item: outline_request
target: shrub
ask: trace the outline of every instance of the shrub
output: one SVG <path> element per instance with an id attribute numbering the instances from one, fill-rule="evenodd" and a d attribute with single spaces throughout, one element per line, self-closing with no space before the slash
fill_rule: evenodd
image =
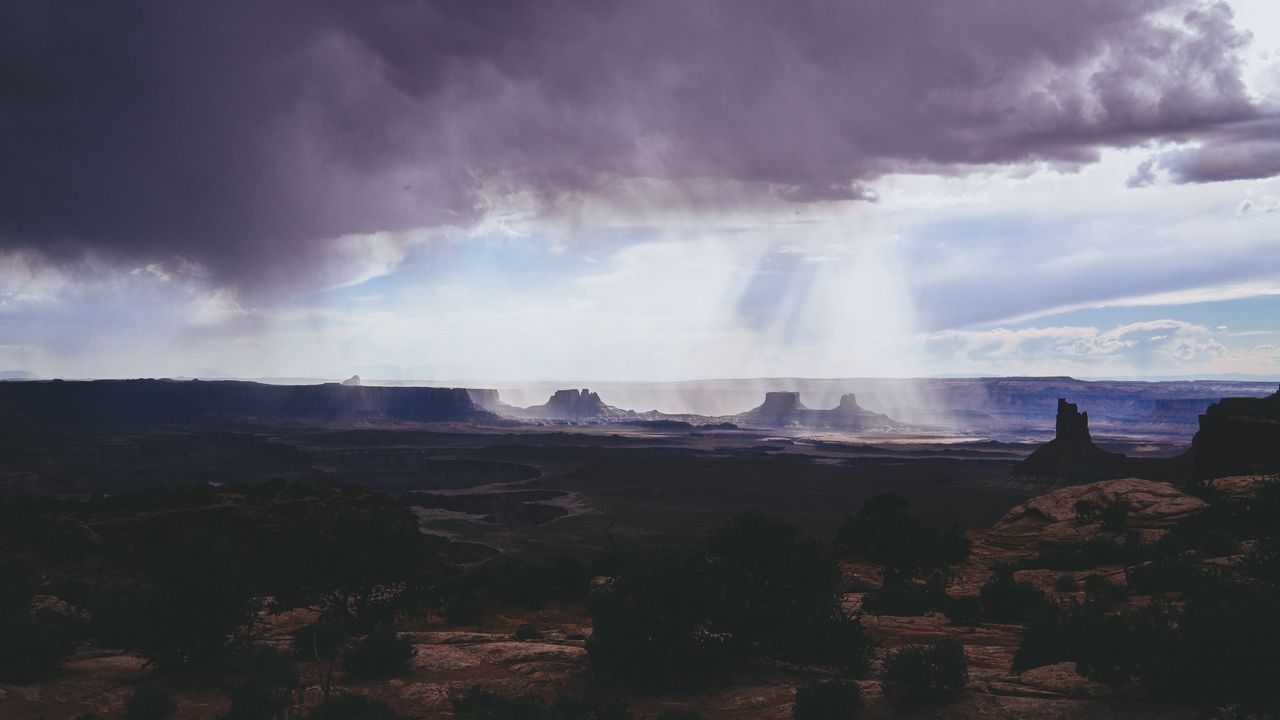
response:
<path id="1" fill-rule="evenodd" d="M 529 624 L 522 624 L 516 628 L 514 635 L 515 639 L 525 641 L 539 640 L 543 639 L 543 634 L 535 625 Z"/>
<path id="2" fill-rule="evenodd" d="M 291 645 L 295 655 L 310 659 L 319 659 L 331 657 L 338 651 L 347 639 L 347 632 L 339 623 L 326 620 L 322 620 L 299 630 L 293 638 Z"/>
<path id="3" fill-rule="evenodd" d="M 75 630 L 71 619 L 52 611 L 31 612 L 29 603 L 0 609 L 0 680 L 22 683 L 29 682 L 58 672 L 63 661 L 74 648 Z"/>
<path id="4" fill-rule="evenodd" d="M 941 569 L 962 561 L 969 556 L 971 543 L 955 526 L 947 530 L 942 530 L 932 523 L 910 513 L 908 500 L 889 493 L 875 496 L 867 501 L 857 515 L 846 519 L 838 531 L 834 543 L 836 547 L 849 554 L 882 564 L 886 578 L 913 578 L 930 571 Z"/>
<path id="5" fill-rule="evenodd" d="M 1204 576 L 1195 558 L 1184 553 L 1168 554 L 1162 553 L 1150 561 L 1129 569 L 1128 580 L 1133 587 L 1147 594 L 1158 594 L 1177 590 L 1184 591 L 1194 588 L 1202 582 Z"/>
<path id="6" fill-rule="evenodd" d="M 173 716 L 176 712 L 176 705 L 170 690 L 159 686 L 144 686 L 133 693 L 126 704 L 123 720 L 164 720 Z"/>
<path id="7" fill-rule="evenodd" d="M 411 716 L 397 713 L 388 704 L 357 694 L 343 694 L 332 699 L 319 707 L 308 716 L 308 720 L 412 720 Z"/>
<path id="8" fill-rule="evenodd" d="M 396 632 L 394 628 L 388 625 L 383 625 L 374 629 L 366 636 L 352 643 L 343 656 L 345 668 L 351 676 L 366 678 L 391 677 L 402 673 L 407 670 L 410 662 L 416 654 L 411 638 Z"/>
<path id="9" fill-rule="evenodd" d="M 889 654 L 884 663 L 882 686 L 886 693 L 905 703 L 924 702 L 938 699 L 963 691 L 968 678 L 967 663 L 963 645 L 953 638 L 944 638 L 925 649 L 910 645 Z"/>
<path id="10" fill-rule="evenodd" d="M 948 604 L 948 598 L 946 594 L 946 578 L 940 574 L 936 574 L 924 583 L 900 579 L 888 580 L 878 589 L 868 593 L 863 597 L 862 608 L 869 613 L 880 615 L 918 616 L 930 612 L 943 610 Z"/>
<path id="11" fill-rule="evenodd" d="M 681 709 L 677 710 L 668 710 L 659 716 L 658 720 L 707 720 L 705 716 L 698 712 L 692 710 Z"/>
<path id="12" fill-rule="evenodd" d="M 948 600 L 945 610 L 946 615 L 952 624 L 973 626 L 981 623 L 984 617 L 984 613 L 980 599 L 976 596 L 961 596 Z"/>
<path id="13" fill-rule="evenodd" d="M 1084 589 L 1086 602 L 1096 604 L 1104 608 L 1109 609 L 1121 604 L 1127 599 L 1127 590 L 1122 586 L 1113 583 L 1104 577 L 1096 574 L 1087 576 L 1084 581 Z"/>
<path id="14" fill-rule="evenodd" d="M 793 716 L 796 720 L 838 720 L 855 717 L 861 710 L 863 702 L 859 686 L 852 682 L 834 680 L 813 682 L 796 689 Z"/>
<path id="15" fill-rule="evenodd" d="M 1043 613 L 1048 601 L 1042 592 L 1028 583 L 1015 581 L 1011 573 L 998 572 L 980 590 L 980 600 L 986 618 L 995 622 L 1014 623 L 1025 623 Z"/>
<path id="16" fill-rule="evenodd" d="M 283 709 L 290 706 L 293 691 L 298 687 L 298 678 L 288 655 L 271 647 L 262 645 L 247 645 L 235 649 L 226 660 L 227 691 L 231 699 L 231 708 L 220 720 L 270 720 L 281 715 Z"/>
<path id="17" fill-rule="evenodd" d="M 646 553 L 633 553 L 620 557 L 613 578 L 591 602 L 593 632 L 587 646 L 590 659 L 597 670 L 643 686 L 699 686 L 716 670 L 720 659 L 720 640 L 709 633 L 707 611 L 709 594 L 706 559 L 693 552 L 659 551 Z"/>
<path id="18" fill-rule="evenodd" d="M 1062 593 L 1074 592 L 1077 586 L 1077 582 L 1074 575 L 1067 573 L 1058 576 L 1055 581 L 1054 586 L 1055 591 Z"/>
<path id="19" fill-rule="evenodd" d="M 836 559 L 815 541 L 804 536 L 798 527 L 758 514 L 744 514 L 711 533 L 706 546 L 711 570 L 711 602 L 708 610 L 712 631 L 724 634 L 736 651 L 798 661 L 837 661 L 846 651 L 832 640 L 845 622 L 841 608 L 842 580 Z M 845 631 L 858 629 L 846 626 Z"/>
<path id="20" fill-rule="evenodd" d="M 1081 525 L 1090 523 L 1098 520 L 1102 510 L 1102 506 L 1095 502 L 1088 500 L 1079 500 L 1074 505 L 1074 510 L 1076 518 L 1076 524 Z"/>
<path id="21" fill-rule="evenodd" d="M 1232 534 L 1222 529 L 1213 529 L 1205 534 L 1200 540 L 1199 548 L 1207 557 L 1221 557 L 1235 554 L 1239 548 L 1239 543 Z"/>
<path id="22" fill-rule="evenodd" d="M 452 701 L 455 720 L 631 720 L 625 704 L 611 701 L 602 701 L 591 698 L 562 698 L 549 705 L 539 697 L 533 696 L 509 698 L 475 687 Z"/>
<path id="23" fill-rule="evenodd" d="M 1123 532 L 1127 529 L 1130 515 L 1133 509 L 1131 503 L 1124 499 L 1120 499 L 1103 508 L 1098 516 L 1102 530 L 1112 532 Z"/>

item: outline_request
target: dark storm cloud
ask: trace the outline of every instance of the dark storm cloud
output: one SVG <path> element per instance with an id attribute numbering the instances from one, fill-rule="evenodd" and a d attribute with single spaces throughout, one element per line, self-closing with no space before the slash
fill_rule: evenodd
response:
<path id="1" fill-rule="evenodd" d="M 556 202 L 633 178 L 760 183 L 776 198 L 798 202 L 867 196 L 863 183 L 887 172 L 911 167 L 951 172 L 970 164 L 1039 160 L 1089 162 L 1101 147 L 1200 134 L 1256 115 L 1239 76 L 1237 52 L 1244 42 L 1225 5 L 1171 0 L 1029 0 L 798 2 L 731 0 L 692 2 L 235 2 L 8 2 L 0 7 L 0 243 L 56 256 L 83 251 L 124 260 L 182 258 L 203 264 L 219 281 L 252 290 L 302 286 L 330 257 L 322 240 L 340 235 L 444 224 L 465 225 L 483 213 L 490 198 L 515 191 L 553 208 Z M 1203 166 L 1185 162 L 1173 171 L 1189 181 L 1202 178 Z"/>
<path id="2" fill-rule="evenodd" d="M 1272 117 L 1232 126 L 1224 132 L 1211 134 L 1206 142 L 1197 147 L 1171 151 L 1150 162 L 1168 171 L 1173 181 L 1179 183 L 1196 183 L 1265 178 L 1280 175 L 1280 117 Z"/>

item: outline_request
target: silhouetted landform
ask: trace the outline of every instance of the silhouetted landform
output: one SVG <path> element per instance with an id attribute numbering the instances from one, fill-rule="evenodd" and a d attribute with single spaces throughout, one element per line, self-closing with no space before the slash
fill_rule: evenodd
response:
<path id="1" fill-rule="evenodd" d="M 1124 455 L 1105 451 L 1093 443 L 1088 426 L 1088 413 L 1079 411 L 1077 404 L 1058 398 L 1057 403 L 1056 434 L 1054 439 L 1042 446 L 1016 465 L 1013 471 L 1013 476 L 1047 485 L 1069 485 L 1086 483 L 1119 476 L 1126 459 Z"/>
<path id="2" fill-rule="evenodd" d="M 1067 397 L 1089 410 L 1094 437 L 1163 438 L 1186 442 L 1198 429 L 1198 416 L 1211 403 L 1222 397 L 1262 397 L 1276 390 L 1274 383 L 1236 380 L 1124 381 L 1081 380 L 1068 377 L 896 378 L 769 378 L 719 379 L 673 382 L 598 382 L 590 386 L 613 406 L 638 410 L 658 407 L 667 417 L 699 423 L 698 418 L 729 418 L 757 406 L 766 391 L 797 392 L 809 408 L 830 408 L 838 405 L 842 395 L 855 392 L 863 409 L 885 414 L 903 424 L 933 427 L 1003 440 L 1043 442 L 1053 435 L 1053 416 L 1044 410 L 1053 407 L 1058 397 Z M 513 383 L 497 386 L 503 396 L 545 397 L 561 387 L 583 386 L 566 382 L 558 386 L 547 383 Z"/>
<path id="3" fill-rule="evenodd" d="M 1268 397 L 1260 398 L 1225 398 L 1209 406 L 1199 418 L 1200 428 L 1193 439 L 1192 452 L 1195 478 L 1201 480 L 1232 476 L 1274 473 L 1280 470 L 1280 390 Z"/>
<path id="4" fill-rule="evenodd" d="M 737 424 L 757 427 L 780 428 L 796 427 L 817 429 L 870 430 L 891 429 L 900 425 L 886 415 L 869 411 L 859 406 L 853 394 L 845 394 L 841 398 L 838 406 L 832 409 L 811 409 L 800 403 L 799 392 L 768 392 L 763 404 L 747 412 L 729 418 Z"/>
<path id="5" fill-rule="evenodd" d="M 465 389 L 413 387 L 396 388 L 333 384 L 302 386 L 271 385 L 238 381 L 183 381 L 143 379 L 139 380 L 57 381 L 0 383 L 0 426 L 75 427 L 89 425 L 131 425 L 237 423 L 340 426 L 345 425 L 452 422 L 486 424 L 502 423 L 498 416 L 476 405 Z"/>
<path id="6" fill-rule="evenodd" d="M 347 386 L 358 386 L 362 385 L 361 377 L 357 374 L 354 374 L 349 378 L 341 382 L 342 385 Z"/>
<path id="7" fill-rule="evenodd" d="M 512 417 L 531 419 L 561 421 L 582 421 L 595 422 L 634 419 L 638 417 L 635 412 L 614 407 L 604 403 L 598 393 L 585 389 L 556 390 L 546 403 L 525 408 L 510 408 L 506 414 Z"/>

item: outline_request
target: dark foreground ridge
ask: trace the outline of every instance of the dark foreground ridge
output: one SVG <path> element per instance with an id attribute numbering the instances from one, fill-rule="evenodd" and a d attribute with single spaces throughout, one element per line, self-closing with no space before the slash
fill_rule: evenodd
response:
<path id="1" fill-rule="evenodd" d="M 0 425 L 59 427 L 250 423 L 294 425 L 354 425 L 384 423 L 428 423 L 453 422 L 500 424 L 504 420 L 475 404 L 466 389 L 414 387 L 398 388 L 340 384 L 290 386 L 238 381 L 184 381 L 141 379 L 135 380 L 57 381 L 0 383 Z"/>
<path id="2" fill-rule="evenodd" d="M 1200 428 L 1193 440 L 1194 470 L 1196 478 L 1200 480 L 1233 475 L 1250 475 L 1271 471 L 1280 466 L 1280 390 L 1265 398 L 1225 398 L 1209 406 L 1205 413 L 1199 416 Z"/>

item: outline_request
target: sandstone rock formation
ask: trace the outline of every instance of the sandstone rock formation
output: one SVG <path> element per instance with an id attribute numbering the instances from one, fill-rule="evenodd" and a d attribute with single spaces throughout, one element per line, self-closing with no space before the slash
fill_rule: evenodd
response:
<path id="1" fill-rule="evenodd" d="M 1036 484 L 1051 487 L 1090 482 L 1117 476 L 1126 459 L 1124 455 L 1104 451 L 1093 443 L 1088 426 L 1088 414 L 1079 411 L 1077 405 L 1058 398 L 1055 438 L 1039 448 L 1014 467 L 1013 477 L 1025 484 Z"/>
<path id="2" fill-rule="evenodd" d="M 1129 507 L 1127 527 L 1136 530 L 1153 539 L 1188 516 L 1205 509 L 1206 503 L 1175 488 L 1167 483 L 1133 478 L 1125 478 L 1067 487 L 1037 497 L 1010 510 L 985 536 L 985 541 L 1001 547 L 1033 551 L 1049 546 L 1082 542 L 1098 534 L 1100 525 L 1097 519 L 1080 518 L 1077 503 L 1086 502 L 1098 508 L 1105 508 L 1123 500 Z"/>
<path id="3" fill-rule="evenodd" d="M 618 408 L 605 404 L 598 394 L 587 389 L 556 390 L 547 402 L 541 405 L 524 408 L 511 408 L 508 412 L 511 416 L 532 419 L 567 421 L 603 422 L 636 419 L 638 415 L 632 411 Z"/>
<path id="4" fill-rule="evenodd" d="M 767 392 L 763 404 L 749 411 L 729 418 L 734 422 L 742 425 L 769 428 L 781 428 L 794 427 L 820 429 L 855 430 L 889 429 L 900 425 L 886 415 L 869 411 L 859 406 L 853 393 L 843 395 L 838 406 L 832 409 L 810 409 L 800 402 L 799 392 Z"/>
<path id="5" fill-rule="evenodd" d="M 1275 472 L 1280 466 L 1280 391 L 1265 398 L 1225 398 L 1211 405 L 1199 418 L 1200 427 L 1193 440 L 1192 447 L 1195 478 L 1202 481 L 1228 476 L 1237 476 Z"/>

